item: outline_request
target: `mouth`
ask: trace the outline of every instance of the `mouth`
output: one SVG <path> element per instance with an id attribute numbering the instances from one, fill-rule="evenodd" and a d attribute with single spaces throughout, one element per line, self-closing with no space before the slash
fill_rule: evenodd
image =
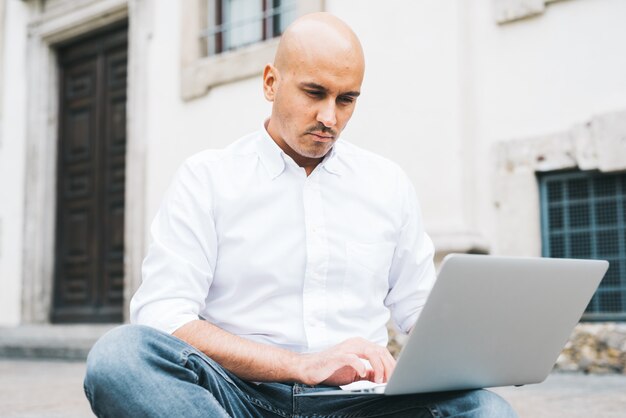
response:
<path id="1" fill-rule="evenodd" d="M 334 136 L 326 134 L 318 133 L 313 133 L 311 132 L 307 134 L 310 135 L 314 141 L 324 143 L 331 142 L 334 140 Z"/>

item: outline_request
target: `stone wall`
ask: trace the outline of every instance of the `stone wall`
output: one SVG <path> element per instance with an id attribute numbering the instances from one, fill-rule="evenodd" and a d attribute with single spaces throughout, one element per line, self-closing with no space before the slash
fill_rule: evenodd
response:
<path id="1" fill-rule="evenodd" d="M 581 323 L 576 327 L 564 349 L 559 357 L 555 366 L 555 370 L 573 372 L 596 373 L 619 373 L 626 374 L 626 323 Z"/>
<path id="2" fill-rule="evenodd" d="M 389 324 L 388 323 L 389 342 L 387 347 L 393 356 L 394 358 L 398 358 L 399 353 L 406 340 L 408 337 L 403 334 L 398 333 L 393 325 Z"/>
<path id="3" fill-rule="evenodd" d="M 626 374 L 626 323 L 580 323 L 575 329 L 554 366 L 554 370 L 566 372 L 603 373 L 617 373 Z M 396 358 L 407 337 L 398 333 L 390 327 L 390 340 L 388 348 Z"/>

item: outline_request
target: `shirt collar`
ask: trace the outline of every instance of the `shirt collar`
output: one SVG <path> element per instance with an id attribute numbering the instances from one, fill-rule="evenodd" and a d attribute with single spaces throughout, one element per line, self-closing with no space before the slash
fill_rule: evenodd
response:
<path id="1" fill-rule="evenodd" d="M 259 141 L 257 149 L 260 158 L 267 171 L 272 179 L 278 177 L 285 170 L 285 162 L 283 158 L 284 153 L 271 137 L 267 131 L 265 122 L 261 130 L 261 141 Z M 319 165 L 331 174 L 340 175 L 342 167 L 339 156 L 342 146 L 336 142 L 329 152 Z"/>
<path id="2" fill-rule="evenodd" d="M 259 157 L 271 178 L 273 179 L 279 176 L 284 170 L 285 164 L 282 155 L 283 152 L 277 144 L 276 144 L 267 131 L 264 124 L 261 130 L 261 139 L 258 143 L 258 147 L 257 148 Z"/>
<path id="3" fill-rule="evenodd" d="M 341 145 L 336 142 L 331 149 L 322 162 L 320 163 L 325 170 L 332 174 L 337 175 L 341 175 L 341 165 L 339 155 L 337 155 L 341 153 Z"/>

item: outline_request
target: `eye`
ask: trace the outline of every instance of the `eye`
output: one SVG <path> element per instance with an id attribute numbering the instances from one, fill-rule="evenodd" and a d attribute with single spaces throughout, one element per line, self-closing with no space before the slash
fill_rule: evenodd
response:
<path id="1" fill-rule="evenodd" d="M 351 96 L 339 96 L 338 98 L 338 102 L 340 102 L 342 104 L 350 104 L 354 102 L 355 98 Z"/>
<path id="2" fill-rule="evenodd" d="M 305 90 L 306 94 L 312 97 L 316 98 L 320 98 L 324 96 L 324 93 L 320 91 L 314 90 Z"/>

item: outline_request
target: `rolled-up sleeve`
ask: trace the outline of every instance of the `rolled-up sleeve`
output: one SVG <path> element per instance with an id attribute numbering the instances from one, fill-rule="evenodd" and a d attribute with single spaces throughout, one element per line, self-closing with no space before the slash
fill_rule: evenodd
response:
<path id="1" fill-rule="evenodd" d="M 409 332 L 419 315 L 433 286 L 436 279 L 436 273 L 434 265 L 434 246 L 430 238 L 425 231 L 414 188 L 405 174 L 401 173 L 398 183 L 398 189 L 402 210 L 402 225 L 399 231 L 396 248 L 391 266 L 389 279 L 390 289 L 385 300 L 385 305 L 390 308 L 393 322 L 399 330 L 405 333 Z"/>
<path id="2" fill-rule="evenodd" d="M 212 213 L 211 194 L 208 167 L 190 158 L 178 171 L 151 226 L 152 242 L 142 266 L 142 283 L 130 302 L 130 318 L 132 323 L 146 325 L 171 333 L 185 324 L 199 318 L 199 312 L 203 309 L 212 281 L 216 261 L 217 245 L 214 218 Z"/>

